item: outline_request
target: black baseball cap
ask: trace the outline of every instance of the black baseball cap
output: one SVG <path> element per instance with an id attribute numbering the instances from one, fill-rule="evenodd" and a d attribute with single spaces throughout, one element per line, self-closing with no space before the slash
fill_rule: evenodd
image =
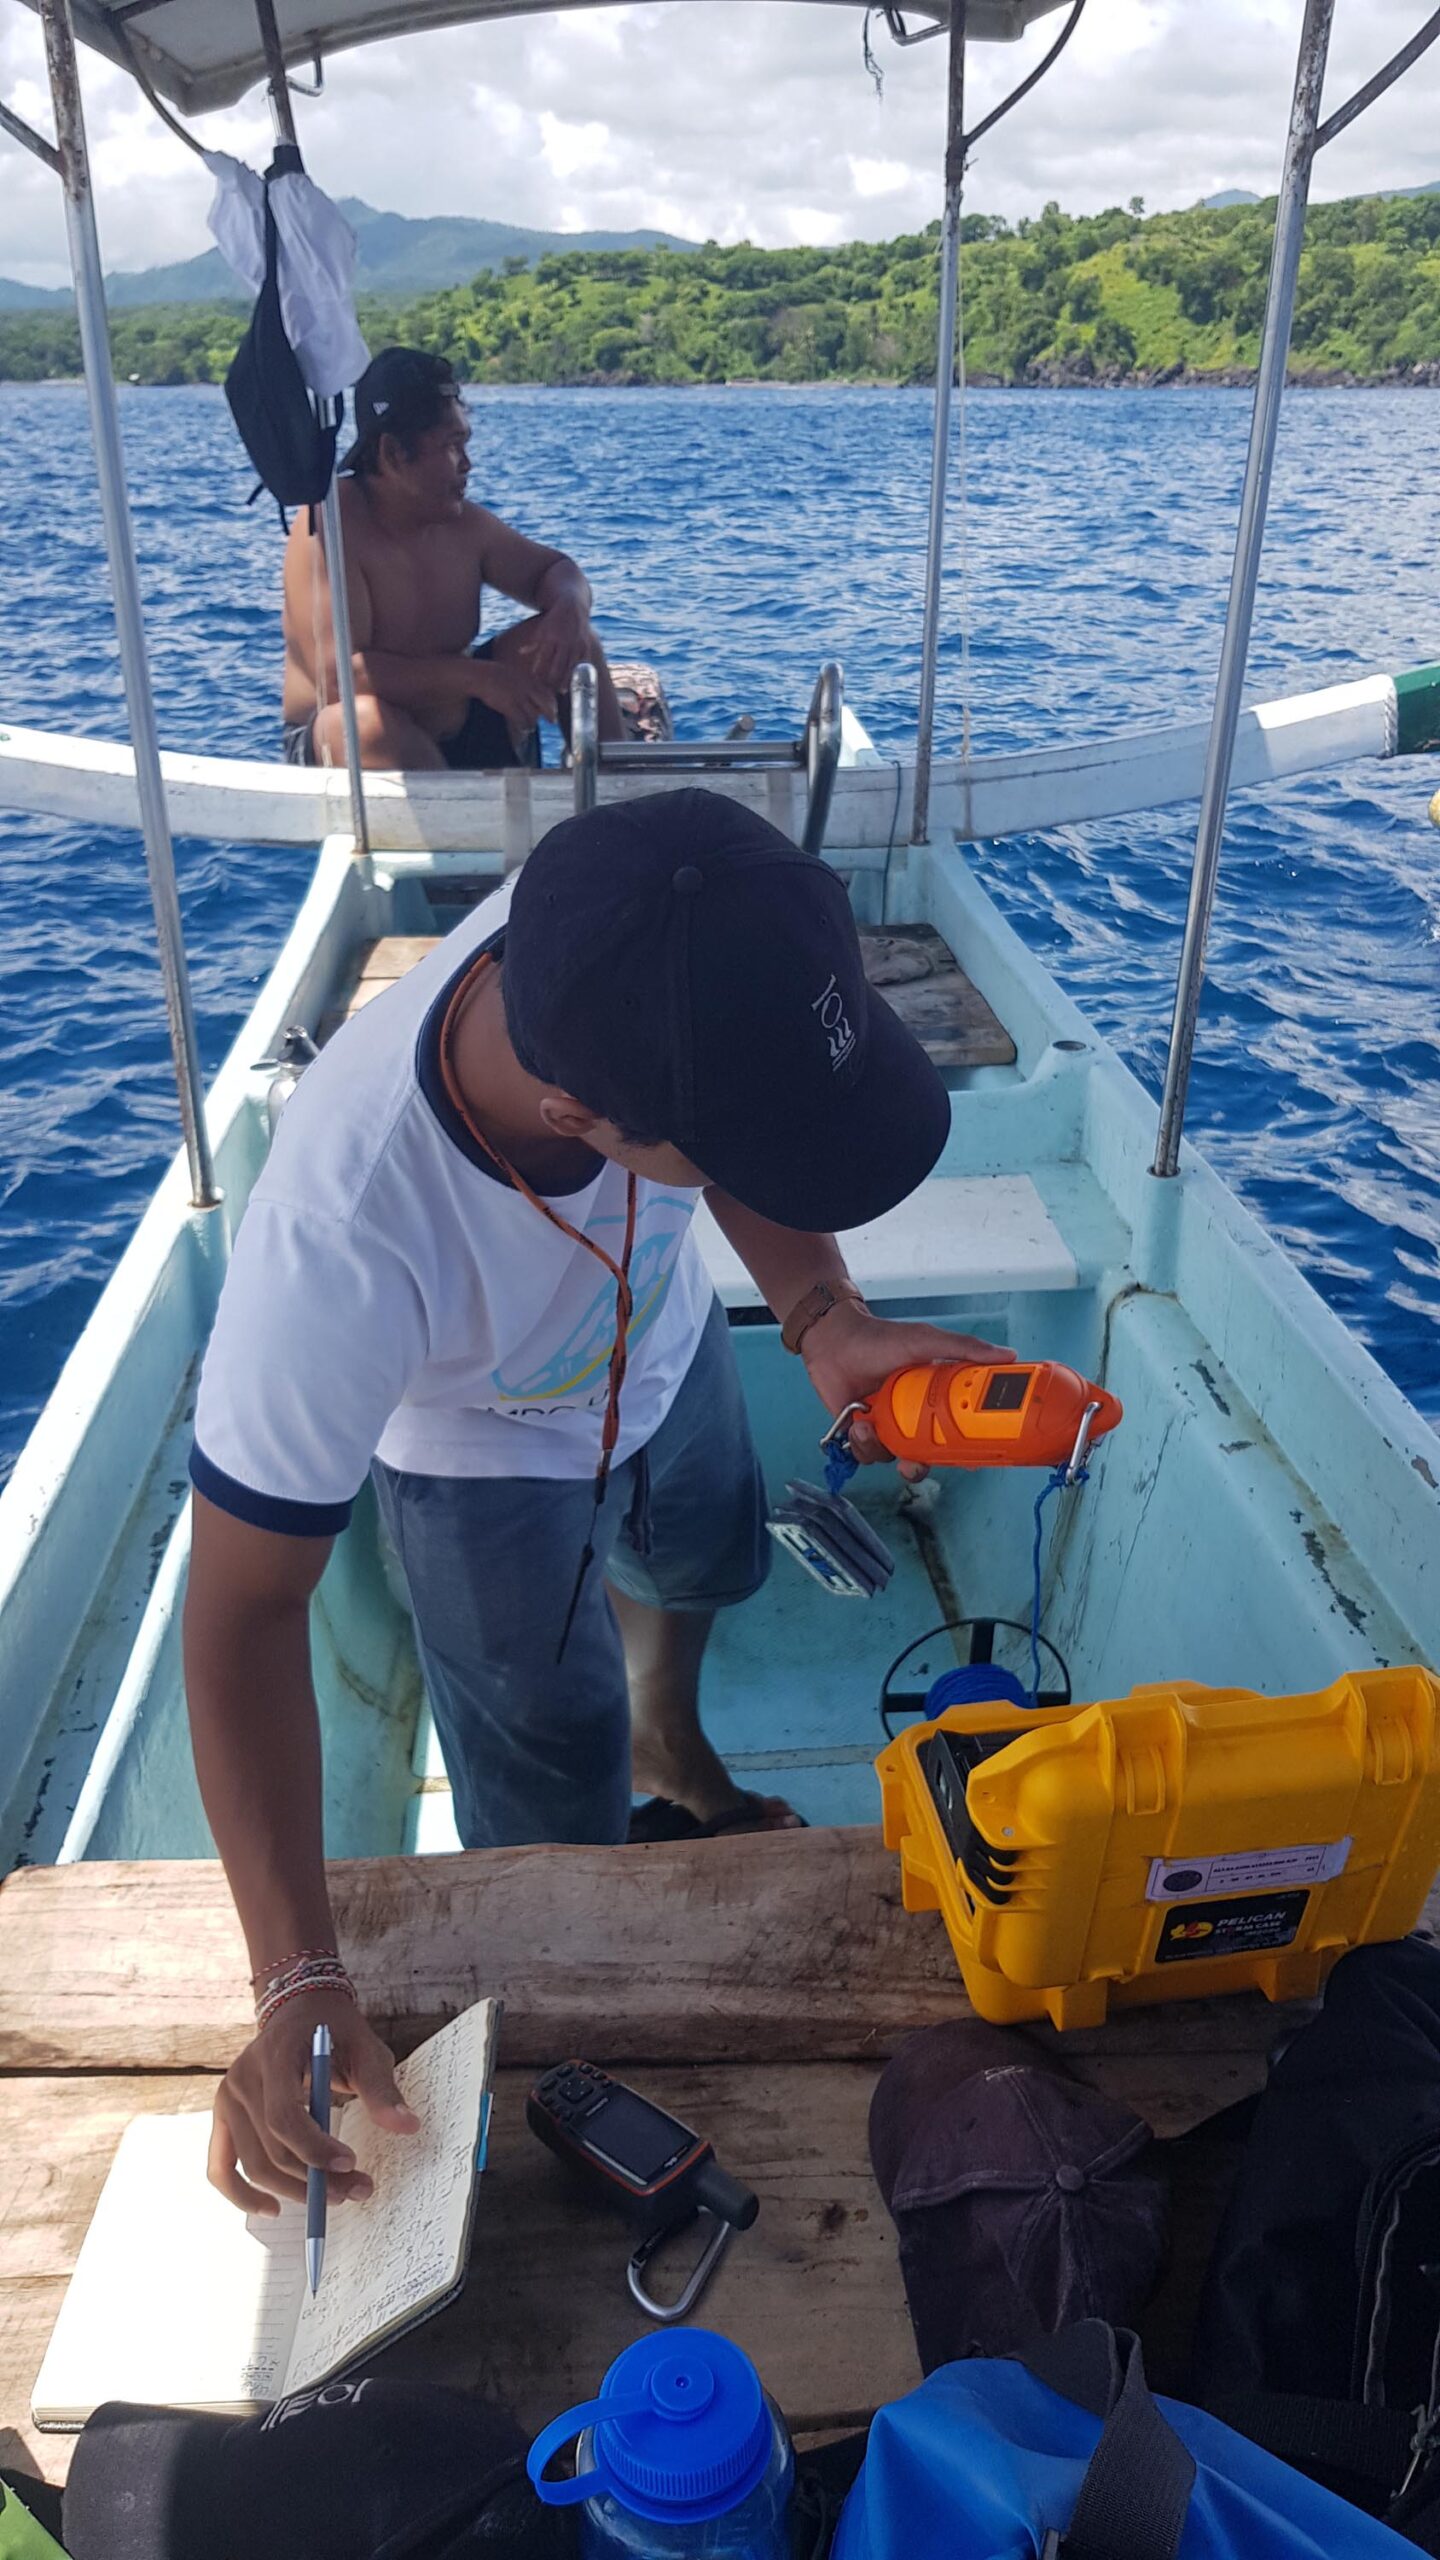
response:
<path id="1" fill-rule="evenodd" d="M 461 398 L 460 384 L 448 360 L 423 350 L 396 346 L 383 349 L 373 358 L 354 388 L 356 437 L 339 468 L 353 471 L 358 457 L 371 451 L 383 433 L 418 433 L 441 422 L 447 402 Z"/>
<path id="2" fill-rule="evenodd" d="M 922 2368 L 927 2373 L 958 2358 L 1007 2356 L 1083 2318 L 1132 2326 L 1159 2282 L 1168 2243 L 1168 2193 L 1150 2128 L 1130 2109 L 1074 2079 L 1054 2055 L 1015 2028 L 958 2018 L 918 2031 L 902 2042 L 875 2086 L 869 2122 L 871 2157 L 878 2185 L 897 2226 L 902 2274 Z"/>
<path id="3" fill-rule="evenodd" d="M 523 1067 L 639 1138 L 670 1143 L 744 1205 L 786 1227 L 826 1232 L 858 1227 L 909 1197 L 935 1165 L 950 1131 L 949 1093 L 922 1047 L 868 984 L 850 902 L 838 875 L 754 812 L 709 790 L 684 789 L 602 807 L 555 826 L 519 870 L 506 931 L 502 980 L 509 1037 Z"/>

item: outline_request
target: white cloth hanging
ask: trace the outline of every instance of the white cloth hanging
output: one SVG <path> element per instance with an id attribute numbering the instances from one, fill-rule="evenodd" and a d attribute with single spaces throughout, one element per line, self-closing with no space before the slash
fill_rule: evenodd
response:
<path id="1" fill-rule="evenodd" d="M 270 200 L 278 237 L 278 276 L 283 322 L 308 388 L 319 396 L 334 397 L 350 388 L 369 363 L 369 350 L 356 322 L 353 301 L 356 236 L 335 204 L 307 174 L 289 172 L 270 183 Z M 203 156 L 217 187 L 208 217 L 209 229 L 227 263 L 251 293 L 258 293 L 264 277 L 264 183 L 259 174 L 228 154 L 208 150 Z"/>

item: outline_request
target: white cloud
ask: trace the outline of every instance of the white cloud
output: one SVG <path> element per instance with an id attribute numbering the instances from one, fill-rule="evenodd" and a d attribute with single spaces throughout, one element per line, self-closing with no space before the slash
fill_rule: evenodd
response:
<path id="1" fill-rule="evenodd" d="M 545 160 L 555 177 L 563 182 L 583 173 L 596 172 L 604 167 L 610 148 L 610 130 L 606 124 L 593 119 L 582 124 L 568 122 L 548 111 L 542 111 L 539 120 Z"/>
<path id="2" fill-rule="evenodd" d="M 555 228 L 656 226 L 692 236 L 782 244 L 886 236 L 930 221 L 940 208 L 944 43 L 898 53 L 877 25 L 882 98 L 862 66 L 860 9 L 798 5 L 796 0 L 645 0 L 642 4 L 451 30 L 335 55 L 321 100 L 296 104 L 309 166 L 329 189 L 408 214 L 460 212 Z M 1302 0 L 1095 0 L 1054 74 L 978 149 L 967 187 L 971 207 L 1017 217 L 1053 198 L 1080 212 L 1141 195 L 1154 210 L 1230 186 L 1273 190 L 1279 167 Z M 204 247 L 208 180 L 113 68 L 87 55 L 85 86 L 107 262 L 132 268 L 184 257 Z M 1433 55 L 1323 157 L 1318 196 L 1440 178 Z M 58 190 L 48 172 L 8 142 L 0 203 L 0 273 L 59 283 L 67 274 Z M 1338 101 L 1414 30 L 1419 0 L 1371 0 L 1339 14 L 1327 94 Z M 7 10 L 0 39 L 0 95 L 42 128 L 47 121 L 39 31 L 26 10 Z M 972 117 L 994 103 L 1053 37 L 1053 16 L 1017 47 L 976 48 L 968 82 Z M 268 118 L 259 95 L 203 123 L 202 138 L 258 161 L 268 149 Z"/>
<path id="3" fill-rule="evenodd" d="M 911 173 L 906 163 L 897 160 L 872 158 L 853 154 L 848 157 L 851 179 L 857 196 L 864 200 L 892 196 L 904 190 L 909 185 Z"/>

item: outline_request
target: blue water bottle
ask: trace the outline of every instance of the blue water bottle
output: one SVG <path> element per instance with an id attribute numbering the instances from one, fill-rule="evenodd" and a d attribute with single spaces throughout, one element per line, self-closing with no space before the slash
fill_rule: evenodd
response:
<path id="1" fill-rule="evenodd" d="M 714 2332 L 690 2329 L 643 2339 L 622 2353 L 605 2375 L 598 2399 L 569 2411 L 540 2434 L 527 2457 L 530 2480 L 545 2504 L 581 2506 L 581 2550 L 585 2560 L 789 2560 L 794 2461 L 786 2428 L 744 2352 Z M 542 2475 L 561 2447 L 579 2436 L 576 2477 L 551 2483 Z"/>

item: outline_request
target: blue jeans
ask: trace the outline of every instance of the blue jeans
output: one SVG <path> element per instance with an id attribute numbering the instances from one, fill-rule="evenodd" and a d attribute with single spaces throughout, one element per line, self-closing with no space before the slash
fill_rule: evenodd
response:
<path id="1" fill-rule="evenodd" d="M 631 1806 L 629 1705 L 622 1642 L 605 1584 L 652 1608 L 706 1612 L 745 1600 L 761 1587 L 769 1566 L 765 1495 L 723 1310 L 716 1302 L 672 1408 L 650 1444 L 615 1470 L 595 1530 L 595 1551 L 561 1661 L 557 1651 L 594 1505 L 590 1480 L 445 1478 L 396 1471 L 377 1459 L 372 1468 L 382 1514 L 408 1582 L 422 1671 L 451 1783 L 458 1834 L 465 1847 L 624 1840 Z"/>

